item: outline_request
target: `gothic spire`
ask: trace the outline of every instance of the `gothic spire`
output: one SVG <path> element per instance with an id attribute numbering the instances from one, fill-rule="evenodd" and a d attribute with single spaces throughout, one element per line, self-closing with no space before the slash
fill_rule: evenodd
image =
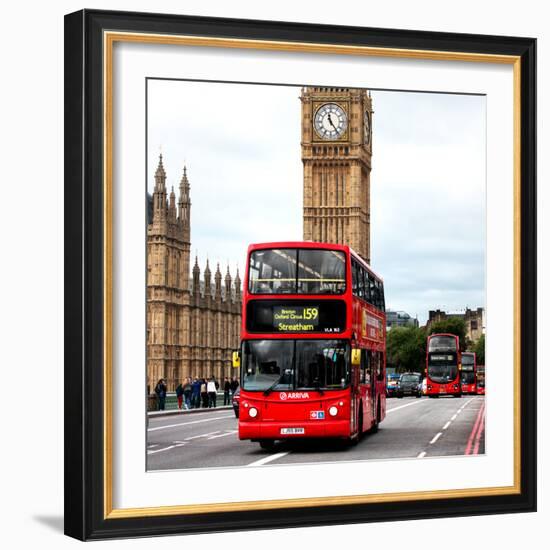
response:
<path id="1" fill-rule="evenodd" d="M 187 169 L 184 164 L 183 174 L 179 186 L 178 216 L 182 222 L 189 223 L 190 215 L 190 208 L 191 204 L 190 195 L 190 186 L 189 181 L 187 175 Z"/>
<path id="2" fill-rule="evenodd" d="M 205 296 L 210 296 L 211 294 L 211 271 L 209 265 L 209 261 L 207 257 L 206 267 L 204 273 L 205 292 Z"/>
<path id="3" fill-rule="evenodd" d="M 240 279 L 238 266 L 237 266 L 235 279 L 234 281 L 235 285 L 235 289 L 236 297 L 239 297 L 241 292 L 241 279 Z"/>
<path id="4" fill-rule="evenodd" d="M 166 179 L 166 173 L 163 165 L 163 161 L 162 152 L 159 155 L 159 162 L 155 174 L 155 192 L 160 191 L 166 191 L 165 183 Z"/>
<path id="5" fill-rule="evenodd" d="M 165 219 L 166 215 L 167 200 L 166 193 L 166 188 L 165 184 L 166 180 L 166 172 L 165 172 L 162 160 L 162 153 L 159 156 L 159 162 L 155 174 L 155 185 L 153 197 L 153 220 L 160 220 Z"/>
<path id="6" fill-rule="evenodd" d="M 217 265 L 215 276 L 215 293 L 217 297 L 221 296 L 221 283 L 222 277 L 219 264 L 218 262 Z"/>
<path id="7" fill-rule="evenodd" d="M 170 217 L 174 218 L 175 220 L 176 216 L 176 200 L 175 195 L 174 188 L 172 185 L 171 190 L 169 197 L 169 209 Z"/>

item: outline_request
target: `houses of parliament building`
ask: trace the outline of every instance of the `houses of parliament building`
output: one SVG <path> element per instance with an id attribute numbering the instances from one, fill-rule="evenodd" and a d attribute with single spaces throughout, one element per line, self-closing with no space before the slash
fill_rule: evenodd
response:
<path id="1" fill-rule="evenodd" d="M 218 265 L 213 276 L 208 261 L 201 277 L 197 257 L 191 269 L 191 211 L 190 184 L 185 167 L 179 185 L 177 201 L 174 189 L 168 194 L 166 183 L 167 178 L 161 154 L 156 170 L 154 192 L 149 198 L 147 240 L 147 388 L 151 392 L 160 378 L 166 379 L 169 391 L 173 391 L 182 379 L 189 376 L 208 377 L 213 375 L 219 380 L 233 375 L 231 364 L 231 352 L 239 346 L 241 322 L 242 290 L 238 270 L 233 277 L 228 269 L 223 276 Z M 370 263 L 370 181 L 372 146 L 372 109 L 370 93 L 361 89 L 306 87 L 301 90 L 301 147 L 303 167 L 303 239 L 329 243 L 348 244 Z"/>

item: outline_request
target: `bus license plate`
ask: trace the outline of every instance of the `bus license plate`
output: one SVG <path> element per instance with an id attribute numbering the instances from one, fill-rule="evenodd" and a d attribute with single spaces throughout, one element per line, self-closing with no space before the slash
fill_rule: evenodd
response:
<path id="1" fill-rule="evenodd" d="M 305 433 L 305 429 L 300 427 L 292 427 L 288 428 L 281 428 L 280 432 L 282 436 L 283 435 L 298 434 L 303 434 Z"/>

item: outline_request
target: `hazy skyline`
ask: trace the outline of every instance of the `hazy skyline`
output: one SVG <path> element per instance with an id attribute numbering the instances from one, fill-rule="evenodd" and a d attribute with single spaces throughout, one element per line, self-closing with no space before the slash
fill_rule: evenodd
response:
<path id="1" fill-rule="evenodd" d="M 373 91 L 373 168 L 371 176 L 371 266 L 384 279 L 387 308 L 404 310 L 424 323 L 429 309 L 455 310 L 485 306 L 485 98 L 480 96 L 383 91 Z M 192 264 L 197 250 L 202 270 L 208 257 L 213 271 L 218 261 L 224 274 L 228 261 L 233 275 L 238 264 L 242 279 L 247 245 L 252 242 L 302 239 L 302 168 L 300 145 L 300 87 L 148 80 L 148 153 L 147 186 L 151 193 L 161 148 L 169 192 L 172 185 L 177 191 L 185 163 L 191 187 L 191 238 Z"/>

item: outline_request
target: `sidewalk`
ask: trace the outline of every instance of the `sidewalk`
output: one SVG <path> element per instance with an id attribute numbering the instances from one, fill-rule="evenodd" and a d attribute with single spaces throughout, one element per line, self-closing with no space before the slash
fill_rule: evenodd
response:
<path id="1" fill-rule="evenodd" d="M 172 408 L 160 411 L 148 411 L 146 415 L 150 418 L 179 415 L 212 412 L 220 410 L 233 410 L 233 406 L 231 405 L 220 405 L 215 407 L 209 408 L 202 408 L 184 409 Z M 221 399 L 217 401 L 223 403 L 223 393 Z"/>

